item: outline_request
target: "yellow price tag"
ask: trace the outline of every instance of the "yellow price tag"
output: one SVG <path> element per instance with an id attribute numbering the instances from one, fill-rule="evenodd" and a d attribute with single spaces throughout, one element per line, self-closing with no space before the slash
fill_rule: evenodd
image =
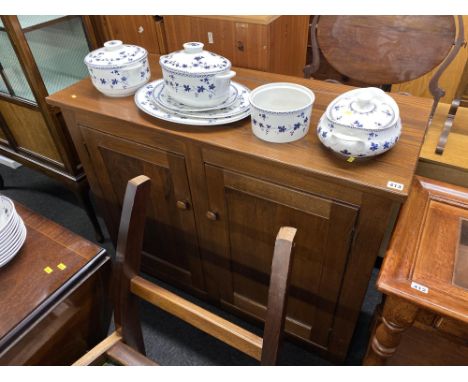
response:
<path id="1" fill-rule="evenodd" d="M 347 163 L 348 162 L 352 163 L 355 159 L 355 157 L 351 156 L 347 159 Z"/>
<path id="2" fill-rule="evenodd" d="M 57 268 L 63 271 L 64 270 L 68 267 L 64 264 L 62 263 L 61 263 L 57 265 Z"/>
<path id="3" fill-rule="evenodd" d="M 48 266 L 44 268 L 44 272 L 48 274 L 49 274 L 53 272 L 53 269 Z"/>

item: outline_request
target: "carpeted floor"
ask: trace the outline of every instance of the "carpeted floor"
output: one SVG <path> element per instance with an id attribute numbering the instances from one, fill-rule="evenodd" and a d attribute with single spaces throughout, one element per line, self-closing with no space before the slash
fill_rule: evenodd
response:
<path id="1" fill-rule="evenodd" d="M 148 356 L 163 365 L 257 365 L 256 361 L 185 323 L 147 304 L 142 304 L 142 324 Z M 10 197 L 42 215 L 51 219 L 93 242 L 94 234 L 91 224 L 82 208 L 78 204 L 73 194 L 59 183 L 37 172 L 23 166 L 16 170 L 0 165 L 0 174 L 5 180 L 5 189 L 0 192 Z M 367 347 L 371 317 L 376 306 L 380 302 L 381 296 L 374 287 L 378 269 L 374 269 L 358 322 L 345 364 L 350 365 L 359 365 Z M 279 362 L 280 365 L 331 365 L 330 362 L 303 348 L 286 340 L 283 346 Z M 261 335 L 261 329 L 186 295 L 180 291 L 176 292 L 182 295 L 254 332 Z M 100 244 L 113 256 L 114 249 L 106 233 L 106 241 Z M 104 228 L 103 220 L 100 225 Z"/>

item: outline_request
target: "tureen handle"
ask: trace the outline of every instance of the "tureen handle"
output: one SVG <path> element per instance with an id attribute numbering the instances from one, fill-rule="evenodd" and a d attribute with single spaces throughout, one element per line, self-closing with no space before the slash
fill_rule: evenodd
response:
<path id="1" fill-rule="evenodd" d="M 349 142 L 352 146 L 362 146 L 362 149 L 365 149 L 365 144 L 362 140 L 361 138 L 348 135 L 333 131 L 330 131 L 331 140 L 332 139 L 337 139 L 337 140 Z"/>
<path id="2" fill-rule="evenodd" d="M 214 80 L 216 84 L 216 86 L 221 87 L 226 84 L 228 87 L 229 80 L 235 76 L 236 74 L 237 73 L 232 70 L 224 74 L 216 75 L 214 78 Z"/>

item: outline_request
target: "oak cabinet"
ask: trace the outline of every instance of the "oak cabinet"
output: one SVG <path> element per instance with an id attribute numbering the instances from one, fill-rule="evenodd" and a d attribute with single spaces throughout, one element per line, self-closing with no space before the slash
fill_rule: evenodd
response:
<path id="1" fill-rule="evenodd" d="M 306 63 L 309 16 L 164 16 L 164 22 L 168 52 L 182 49 L 182 44 L 188 41 L 199 41 L 205 43 L 205 49 L 227 57 L 235 66 L 298 76 L 303 77 L 303 69 Z"/>
<path id="2" fill-rule="evenodd" d="M 99 44 L 102 45 L 106 41 L 115 39 L 120 40 L 127 44 L 132 44 L 140 46 L 146 49 L 149 53 L 158 54 L 162 54 L 166 53 L 166 40 L 165 36 L 163 18 L 159 16 L 143 15 L 108 15 L 104 16 L 90 16 L 95 30 L 99 38 Z"/>
<path id="3" fill-rule="evenodd" d="M 143 265 L 146 272 L 170 281 L 203 290 L 203 282 L 200 259 L 198 255 L 198 249 L 192 203 L 185 165 L 185 160 L 182 156 L 122 139 L 84 127 L 81 128 L 83 138 L 96 172 L 99 176 L 99 185 L 103 193 L 107 196 L 105 200 L 106 208 L 111 217 L 110 221 L 110 230 L 115 243 L 126 185 L 129 179 L 142 174 L 147 175 L 152 181 L 151 196 L 148 208 L 145 230 Z"/>
<path id="4" fill-rule="evenodd" d="M 204 298 L 221 307 L 258 323 L 263 320 L 275 234 L 281 225 L 291 225 L 298 229 L 287 308 L 286 333 L 336 361 L 341 362 L 346 356 L 374 264 L 394 214 L 406 198 L 416 166 L 431 105 L 430 100 L 396 95 L 402 120 L 406 121 L 398 145 L 383 155 L 361 163 L 346 162 L 323 148 L 313 130 L 328 104 L 337 96 L 350 88 L 342 85 L 238 68 L 236 80 L 251 89 L 269 82 L 295 82 L 313 89 L 317 99 L 311 117 L 311 132 L 299 141 L 286 144 L 271 144 L 260 140 L 252 134 L 249 118 L 224 126 L 187 126 L 151 118 L 137 109 L 131 97 L 119 98 L 103 97 L 88 79 L 48 98 L 49 102 L 61 108 L 98 205 L 111 234 L 115 240 L 121 203 L 127 179 L 143 173 L 152 179 L 152 196 L 148 211 L 144 264 L 146 272 Z M 158 57 L 152 56 L 150 60 L 153 79 L 161 78 Z M 389 182 L 399 184 L 398 189 L 389 188 Z"/>

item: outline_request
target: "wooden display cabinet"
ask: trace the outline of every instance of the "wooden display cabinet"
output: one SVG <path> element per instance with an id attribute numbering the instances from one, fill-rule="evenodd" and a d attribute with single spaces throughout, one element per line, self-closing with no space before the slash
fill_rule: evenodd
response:
<path id="1" fill-rule="evenodd" d="M 143 15 L 115 15 L 107 16 L 90 16 L 93 25 L 99 40 L 99 45 L 102 46 L 105 41 L 114 40 L 120 40 L 127 44 L 131 44 L 140 46 L 146 49 L 149 53 L 158 54 L 163 54 L 167 53 L 167 45 L 166 41 L 163 17 L 159 16 Z"/>
<path id="2" fill-rule="evenodd" d="M 185 126 L 151 118 L 138 110 L 132 98 L 115 99 L 101 96 L 88 79 L 47 98 L 50 103 L 61 108 L 68 127 L 111 235 L 116 240 L 125 184 L 129 178 L 143 174 L 152 179 L 152 197 L 149 205 L 144 248 L 143 270 L 174 285 L 181 287 L 226 309 L 257 322 L 264 320 L 271 258 L 276 233 L 282 225 L 298 227 L 295 254 L 293 261 L 285 329 L 288 334 L 338 362 L 345 359 L 373 267 L 386 231 L 392 224 L 393 213 L 406 198 L 416 165 L 431 105 L 429 100 L 395 95 L 405 124 L 398 145 L 387 153 L 366 162 L 350 163 L 336 157 L 320 144 L 313 130 L 327 105 L 339 94 L 351 89 L 346 86 L 234 67 L 237 72 L 236 80 L 251 89 L 269 82 L 295 82 L 313 88 L 316 97 L 309 135 L 299 141 L 286 144 L 272 144 L 260 140 L 252 134 L 249 118 L 224 126 Z M 157 56 L 150 56 L 153 80 L 162 77 Z M 389 188 L 389 181 L 399 184 L 397 188 Z"/>
<path id="3" fill-rule="evenodd" d="M 98 240 L 102 240 L 102 233 L 89 198 L 89 188 L 85 174 L 62 117 L 60 110 L 47 104 L 45 100 L 46 96 L 64 88 L 87 76 L 88 72 L 83 62 L 84 57 L 94 46 L 96 40 L 87 17 L 82 16 L 1 16 L 0 33 L 0 154 L 44 173 L 63 183 L 73 191 L 84 207 L 95 229 Z M 4 180 L 0 178 L 0 186 L 4 187 Z"/>
<path id="4" fill-rule="evenodd" d="M 297 76 L 302 77 L 306 62 L 309 16 L 164 16 L 164 22 L 167 39 L 167 47 L 169 52 L 182 49 L 183 42 L 192 41 L 199 41 L 205 43 L 205 49 L 219 54 L 229 59 L 235 66 Z"/>

